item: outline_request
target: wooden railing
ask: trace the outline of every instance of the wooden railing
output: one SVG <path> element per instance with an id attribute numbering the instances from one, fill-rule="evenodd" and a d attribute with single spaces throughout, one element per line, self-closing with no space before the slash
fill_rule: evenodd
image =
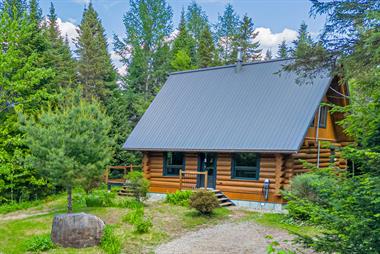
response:
<path id="1" fill-rule="evenodd" d="M 179 179 L 179 188 L 180 190 L 187 189 L 203 188 L 207 189 L 208 183 L 208 176 L 207 172 L 192 171 L 188 171 L 180 170 Z M 201 178 L 202 176 L 204 180 L 202 186 L 197 186 L 198 179 Z"/>
<path id="2" fill-rule="evenodd" d="M 106 170 L 104 174 L 104 180 L 106 184 L 122 184 L 125 182 L 125 178 L 128 173 L 133 171 L 136 170 L 141 170 L 142 167 L 137 165 L 129 164 L 131 165 L 123 166 L 107 166 Z M 121 177 L 115 177 L 117 178 L 110 177 L 110 173 L 112 173 L 115 171 L 123 171 L 120 173 Z"/>

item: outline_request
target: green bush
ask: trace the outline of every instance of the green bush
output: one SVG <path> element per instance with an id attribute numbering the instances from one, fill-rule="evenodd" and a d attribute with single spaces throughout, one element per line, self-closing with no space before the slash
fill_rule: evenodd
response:
<path id="1" fill-rule="evenodd" d="M 100 245 L 104 252 L 108 254 L 119 254 L 121 251 L 121 242 L 118 236 L 115 234 L 114 229 L 114 228 L 108 225 L 107 225 L 104 230 L 103 236 L 101 240 L 101 244 Z"/>
<path id="2" fill-rule="evenodd" d="M 219 202 L 215 195 L 212 192 L 204 190 L 193 192 L 190 198 L 190 206 L 195 209 L 202 214 L 211 214 L 214 209 L 219 207 Z"/>
<path id="3" fill-rule="evenodd" d="M 138 209 L 131 210 L 128 214 L 124 216 L 123 221 L 128 222 L 128 223 L 133 225 L 135 224 L 144 217 L 144 209 L 142 208 L 136 208 Z"/>
<path id="4" fill-rule="evenodd" d="M 193 191 L 188 190 L 180 191 L 178 189 L 175 193 L 171 193 L 166 195 L 166 202 L 171 204 L 183 206 L 189 206 L 190 196 L 192 195 Z"/>
<path id="5" fill-rule="evenodd" d="M 55 247 L 55 244 L 53 243 L 51 239 L 50 234 L 44 234 L 46 235 L 35 236 L 27 241 L 26 243 L 26 247 L 27 251 L 32 252 L 41 252 L 56 248 Z"/>
<path id="6" fill-rule="evenodd" d="M 149 181 L 145 179 L 142 172 L 137 171 L 133 171 L 128 173 L 127 178 L 129 182 L 130 186 L 130 188 L 136 200 L 141 202 L 147 198 L 147 194 L 149 190 Z"/>
<path id="7" fill-rule="evenodd" d="M 110 207 L 114 206 L 114 200 L 116 196 L 116 194 L 112 192 L 110 192 L 103 190 L 94 190 L 85 197 L 85 200 L 87 207 Z"/>

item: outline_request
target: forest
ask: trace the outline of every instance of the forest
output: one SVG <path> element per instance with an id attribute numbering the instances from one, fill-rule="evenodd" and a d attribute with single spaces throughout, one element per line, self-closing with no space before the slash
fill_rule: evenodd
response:
<path id="1" fill-rule="evenodd" d="M 355 165 L 355 170 L 341 171 L 332 167 L 326 170 L 311 169 L 310 173 L 295 179 L 291 190 L 287 191 L 289 213 L 295 221 L 305 221 L 325 227 L 328 231 L 315 239 L 303 238 L 301 242 L 319 251 L 343 253 L 380 253 L 380 247 L 380 67 L 380 2 L 376 0 L 312 0 L 311 16 L 326 15 L 326 23 L 320 35 L 312 38 L 305 23 L 300 24 L 297 39 L 290 44 L 282 41 L 277 52 L 263 52 L 256 37 L 254 17 L 238 16 L 232 4 L 226 4 L 224 12 L 220 14 L 216 24 L 211 23 L 202 7 L 195 1 L 182 9 L 179 25 L 173 23 L 173 12 L 166 0 L 130 0 L 128 9 L 122 19 L 125 29 L 124 36 L 115 36 L 110 46 L 101 19 L 91 3 L 84 9 L 75 44 L 75 51 L 71 50 L 66 36 L 61 34 L 57 21 L 59 12 L 51 2 L 49 13 L 43 14 L 37 0 L 1 0 L 0 8 L 0 205 L 37 200 L 81 185 L 87 192 L 98 185 L 106 165 L 123 165 L 141 163 L 141 154 L 123 151 L 122 146 L 129 134 L 162 86 L 170 72 L 210 67 L 235 63 L 238 47 L 242 48 L 244 63 L 279 58 L 294 58 L 294 63 L 285 67 L 285 71 L 296 71 L 302 81 L 312 78 L 327 68 L 350 87 L 350 105 L 344 108 L 334 107 L 334 111 L 345 112 L 346 118 L 340 123 L 354 142 L 341 152 Z M 115 50 L 127 72 L 122 75 L 116 72 L 109 53 L 111 49 Z"/>

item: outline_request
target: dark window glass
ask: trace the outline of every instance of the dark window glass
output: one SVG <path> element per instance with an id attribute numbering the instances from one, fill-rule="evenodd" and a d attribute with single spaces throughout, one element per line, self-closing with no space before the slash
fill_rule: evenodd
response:
<path id="1" fill-rule="evenodd" d="M 314 117 L 309 127 L 314 127 L 315 121 L 315 117 Z"/>
<path id="2" fill-rule="evenodd" d="M 327 118 L 328 108 L 327 106 L 323 106 L 320 108 L 320 112 L 319 127 L 322 128 L 326 128 L 327 122 Z"/>
<path id="3" fill-rule="evenodd" d="M 233 159 L 232 168 L 232 177 L 235 178 L 251 179 L 256 180 L 259 178 L 259 158 L 258 154 L 254 153 L 239 153 L 234 155 Z"/>
<path id="4" fill-rule="evenodd" d="M 164 175 L 179 175 L 179 171 L 180 169 L 184 170 L 184 154 L 179 152 L 166 152 L 164 155 Z"/>

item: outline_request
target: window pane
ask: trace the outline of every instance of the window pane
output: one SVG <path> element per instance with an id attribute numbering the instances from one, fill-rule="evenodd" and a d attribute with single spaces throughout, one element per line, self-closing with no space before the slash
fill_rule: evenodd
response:
<path id="1" fill-rule="evenodd" d="M 166 174 L 171 175 L 179 175 L 179 168 L 168 167 L 166 171 Z"/>
<path id="2" fill-rule="evenodd" d="M 183 163 L 183 153 L 172 152 L 168 152 L 167 155 L 167 165 L 179 165 L 177 166 L 181 165 L 182 167 Z"/>
<path id="3" fill-rule="evenodd" d="M 327 123 L 327 118 L 328 108 L 327 106 L 323 106 L 322 108 L 321 106 L 320 113 L 320 118 L 319 127 L 321 128 L 325 128 Z"/>
<path id="4" fill-rule="evenodd" d="M 234 169 L 236 170 L 235 177 L 248 178 L 257 178 L 257 172 L 256 168 L 249 168 L 245 169 L 239 168 L 238 167 Z"/>
<path id="5" fill-rule="evenodd" d="M 253 153 L 240 153 L 235 155 L 235 166 L 237 167 L 242 166 L 253 167 L 257 167 L 257 154 Z"/>

